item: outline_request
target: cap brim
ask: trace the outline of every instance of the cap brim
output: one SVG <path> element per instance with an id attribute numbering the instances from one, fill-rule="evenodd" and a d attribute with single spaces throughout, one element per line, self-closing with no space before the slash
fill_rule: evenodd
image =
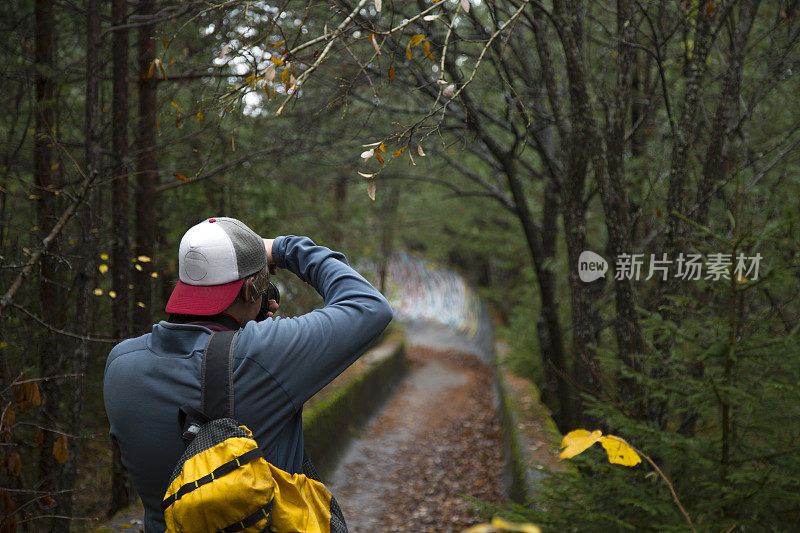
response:
<path id="1" fill-rule="evenodd" d="M 219 314 L 230 306 L 234 301 L 245 279 L 240 279 L 227 284 L 207 286 L 189 285 L 179 280 L 166 306 L 166 312 L 177 314 L 200 315 L 205 316 Z"/>

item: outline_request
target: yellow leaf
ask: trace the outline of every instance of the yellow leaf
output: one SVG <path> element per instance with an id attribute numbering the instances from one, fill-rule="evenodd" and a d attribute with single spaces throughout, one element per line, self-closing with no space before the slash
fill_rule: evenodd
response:
<path id="1" fill-rule="evenodd" d="M 405 147 L 401 147 L 401 148 L 397 150 L 393 153 L 393 157 L 397 157 L 402 154 L 403 150 L 404 152 Z"/>
<path id="2" fill-rule="evenodd" d="M 374 180 L 368 183 L 368 185 L 367 189 L 368 195 L 373 202 L 375 199 L 376 186 Z"/>
<path id="3" fill-rule="evenodd" d="M 580 429 L 572 431 L 565 435 L 560 446 L 565 449 L 560 453 L 559 457 L 569 459 L 579 454 L 600 440 L 602 436 L 602 431 L 597 430 L 590 432 L 584 429 Z"/>
<path id="4" fill-rule="evenodd" d="M 67 444 L 67 437 L 61 433 L 53 446 L 53 453 L 56 459 L 59 463 L 64 464 L 68 460 L 69 456 L 69 452 Z"/>
<path id="5" fill-rule="evenodd" d="M 231 134 L 230 139 L 230 141 L 231 151 L 234 152 L 236 151 L 234 136 L 235 135 Z"/>
<path id="6" fill-rule="evenodd" d="M 165 68 L 163 64 L 160 60 L 161 59 L 157 59 L 155 60 L 162 74 L 164 80 L 167 80 L 167 76 Z"/>
<path id="7" fill-rule="evenodd" d="M 109 258 L 108 254 L 104 253 L 103 252 L 100 256 L 101 260 L 107 261 Z"/>
<path id="8" fill-rule="evenodd" d="M 135 268 L 136 270 L 141 272 L 142 270 L 143 272 L 143 269 L 141 265 L 137 264 L 136 263 Z"/>
<path id="9" fill-rule="evenodd" d="M 98 269 L 101 274 L 104 274 L 108 272 L 109 268 L 106 264 L 102 264 L 98 266 Z"/>
<path id="10" fill-rule="evenodd" d="M 109 291 L 108 294 L 110 298 L 115 299 L 117 295 L 115 291 L 111 290 L 113 291 Z"/>
<path id="11" fill-rule="evenodd" d="M 254 74 L 248 76 L 245 81 L 248 84 L 254 84 L 256 80 L 256 76 Z"/>
<path id="12" fill-rule="evenodd" d="M 182 181 L 188 181 L 189 178 L 182 174 L 178 173 L 173 173 L 173 176 L 178 179 Z"/>
<path id="13" fill-rule="evenodd" d="M 145 304 L 142 302 L 137 302 L 137 306 L 141 308 L 145 308 Z"/>
<path id="14" fill-rule="evenodd" d="M 425 38 L 426 37 L 422 34 L 415 34 L 410 40 L 409 45 L 410 47 L 414 47 L 420 44 Z"/>
<path id="15" fill-rule="evenodd" d="M 378 151 L 379 150 L 384 153 L 386 153 L 386 150 L 385 143 L 381 143 L 378 147 Z"/>
<path id="16" fill-rule="evenodd" d="M 269 59 L 277 66 L 280 66 L 284 64 L 284 61 L 281 59 L 275 56 L 273 56 Z"/>
<path id="17" fill-rule="evenodd" d="M 608 435 L 600 438 L 600 443 L 607 452 L 610 463 L 620 464 L 626 466 L 634 466 L 640 463 L 641 459 L 634 449 L 622 438 L 612 435 Z"/>
<path id="18" fill-rule="evenodd" d="M 176 110 L 180 111 L 181 109 L 179 105 L 173 100 L 171 100 L 170 103 Z"/>
<path id="19" fill-rule="evenodd" d="M 541 529 L 537 526 L 527 523 L 513 523 L 505 520 L 499 517 L 493 517 L 491 524 L 495 528 L 507 531 L 516 531 L 524 533 L 541 533 Z"/>
<path id="20" fill-rule="evenodd" d="M 379 152 L 375 152 L 375 156 L 378 161 L 381 165 L 385 165 L 384 159 L 383 158 L 380 152 L 378 151 Z"/>
<path id="21" fill-rule="evenodd" d="M 137 257 L 137 259 L 139 262 L 146 263 L 151 261 L 151 257 L 145 255 L 141 255 Z"/>
<path id="22" fill-rule="evenodd" d="M 4 348 L 8 346 L 8 343 L 3 341 L 4 342 L 0 342 L 0 349 Z"/>
<path id="23" fill-rule="evenodd" d="M 97 288 L 93 290 L 93 294 L 97 296 L 99 296 L 103 294 L 103 290 L 99 288 Z"/>
<path id="24" fill-rule="evenodd" d="M 409 44 L 406 49 L 406 56 L 408 59 L 413 61 L 414 60 L 411 50 L 410 44 Z"/>
<path id="25" fill-rule="evenodd" d="M 52 164 L 50 168 L 52 170 L 57 170 L 60 164 L 57 162 L 53 164 Z"/>
<path id="26" fill-rule="evenodd" d="M 145 76 L 143 77 L 146 79 L 150 79 L 153 77 L 155 68 L 155 62 L 151 61 L 147 72 Z"/>
<path id="27" fill-rule="evenodd" d="M 288 69 L 284 69 L 281 74 L 281 82 L 285 83 L 288 81 L 289 77 L 289 71 Z"/>
<path id="28" fill-rule="evenodd" d="M 497 530 L 491 524 L 487 524 L 478 524 L 474 526 L 470 527 L 461 533 L 496 533 Z"/>
<path id="29" fill-rule="evenodd" d="M 203 113 L 199 111 L 196 115 L 197 120 L 202 124 L 204 121 L 204 117 Z"/>
<path id="30" fill-rule="evenodd" d="M 395 78 L 395 72 L 393 67 L 390 67 L 388 71 L 388 76 L 390 80 L 390 82 L 393 82 Z"/>
<path id="31" fill-rule="evenodd" d="M 158 274 L 157 272 L 153 272 L 149 275 L 153 278 L 158 278 Z"/>
<path id="32" fill-rule="evenodd" d="M 286 41 L 279 41 L 281 42 L 274 43 L 270 45 L 270 48 L 273 49 L 281 46 L 286 43 L 284 42 Z"/>

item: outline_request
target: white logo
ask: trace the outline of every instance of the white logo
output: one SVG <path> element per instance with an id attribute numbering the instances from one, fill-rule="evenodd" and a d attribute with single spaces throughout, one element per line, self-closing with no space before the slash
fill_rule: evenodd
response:
<path id="1" fill-rule="evenodd" d="M 578 266 L 578 271 L 580 279 L 584 282 L 592 282 L 604 276 L 608 269 L 608 263 L 603 257 L 591 251 L 584 251 L 579 255 Z"/>

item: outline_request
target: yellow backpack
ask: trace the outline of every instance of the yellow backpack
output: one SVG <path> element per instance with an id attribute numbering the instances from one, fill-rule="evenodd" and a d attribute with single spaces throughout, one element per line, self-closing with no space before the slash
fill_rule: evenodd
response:
<path id="1" fill-rule="evenodd" d="M 187 418 L 193 422 L 183 436 L 189 444 L 176 465 L 161 506 L 169 532 L 199 533 L 204 532 L 274 532 L 347 533 L 347 528 L 341 510 L 328 489 L 320 482 L 312 465 L 304 455 L 303 474 L 290 474 L 269 463 L 264 457 L 250 430 L 233 419 L 233 386 L 231 373 L 234 341 L 239 332 L 217 332 L 212 335 L 205 347 L 202 369 L 202 411 L 185 404 L 179 410 L 179 423 L 183 429 Z"/>

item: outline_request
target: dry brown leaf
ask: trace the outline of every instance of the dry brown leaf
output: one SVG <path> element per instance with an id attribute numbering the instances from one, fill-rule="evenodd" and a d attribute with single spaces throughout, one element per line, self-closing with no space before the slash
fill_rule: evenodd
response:
<path id="1" fill-rule="evenodd" d="M 69 456 L 68 443 L 66 435 L 60 434 L 53 446 L 53 454 L 59 463 L 64 464 L 68 460 Z"/>
<path id="2" fill-rule="evenodd" d="M 373 202 L 375 199 L 376 188 L 375 181 L 373 180 L 368 183 L 367 189 L 368 195 Z"/>
<path id="3" fill-rule="evenodd" d="M 0 414 L 0 429 L 3 429 L 9 427 L 14 424 L 15 420 L 15 412 L 12 405 L 10 403 L 4 405 Z"/>
<path id="4" fill-rule="evenodd" d="M 18 452 L 14 451 L 8 455 L 7 463 L 7 467 L 9 474 L 13 477 L 18 476 L 21 470 L 22 462 L 21 458 Z"/>

